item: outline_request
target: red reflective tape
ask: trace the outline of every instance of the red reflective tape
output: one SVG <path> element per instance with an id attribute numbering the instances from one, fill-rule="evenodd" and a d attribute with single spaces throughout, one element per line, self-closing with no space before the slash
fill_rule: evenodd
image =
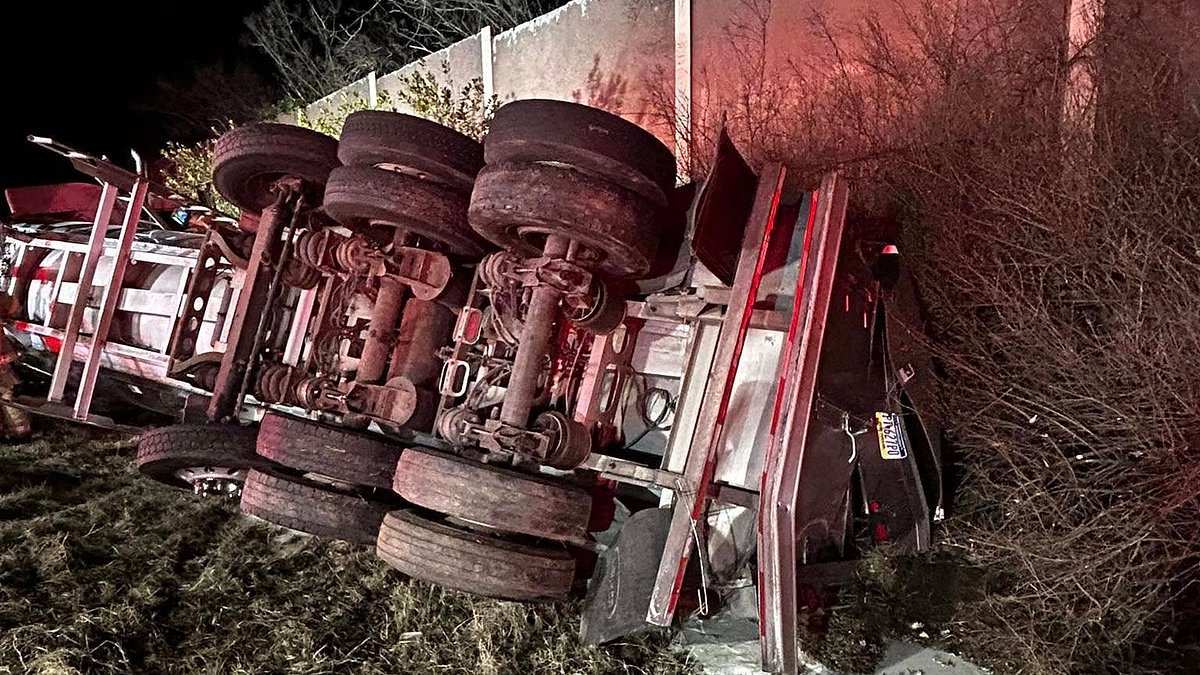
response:
<path id="1" fill-rule="evenodd" d="M 52 336 L 42 335 L 33 329 L 34 324 L 24 321 L 17 320 L 12 322 L 13 330 L 30 333 L 40 338 L 46 349 L 52 352 L 60 352 L 63 345 L 62 339 L 57 337 Z"/>
<path id="2" fill-rule="evenodd" d="M 675 612 L 686 568 L 687 554 L 681 556 L 677 566 L 680 571 L 676 574 L 673 585 L 671 595 L 671 600 L 669 606 L 669 610 L 672 615 Z"/>
<path id="3" fill-rule="evenodd" d="M 809 255 L 811 248 L 814 224 L 817 212 L 819 193 L 814 191 L 811 202 L 810 209 L 805 227 L 805 239 L 801 254 L 794 299 L 784 351 L 780 363 L 785 365 L 785 374 L 780 378 L 769 431 L 773 435 L 777 429 L 780 420 L 787 380 L 786 364 L 790 363 L 791 354 L 794 348 L 799 325 L 802 292 L 810 259 Z"/>
<path id="4" fill-rule="evenodd" d="M 765 641 L 766 637 L 767 615 L 766 607 L 767 601 L 764 585 L 762 582 L 762 573 L 760 568 L 758 587 L 758 620 L 760 642 Z"/>
<path id="5" fill-rule="evenodd" d="M 795 374 L 793 365 L 800 342 L 799 331 L 809 269 L 813 263 L 812 256 L 812 246 L 814 239 L 814 228 L 820 202 L 820 191 L 813 191 L 810 203 L 810 207 L 805 224 L 804 241 L 801 251 L 790 318 L 786 338 L 780 358 L 779 376 L 769 430 L 767 455 L 764 459 L 764 467 L 760 477 L 760 493 L 763 497 L 763 505 L 758 520 L 758 540 L 760 544 L 764 543 L 766 517 L 775 518 L 775 514 L 767 511 L 778 506 L 769 502 L 778 496 L 771 491 L 769 478 L 778 472 L 784 443 L 780 427 L 783 419 L 783 410 L 788 397 L 788 383 Z M 768 659 L 766 643 L 770 640 L 767 629 L 768 625 L 769 601 L 767 590 L 769 561 L 758 568 L 759 624 L 760 641 L 764 647 L 762 659 Z M 794 574 L 796 570 L 781 570 L 781 574 Z M 774 647 L 788 651 L 781 644 Z M 779 654 L 780 658 L 786 661 L 786 654 Z"/>
<path id="6" fill-rule="evenodd" d="M 716 448 L 723 435 L 724 424 L 745 341 L 761 282 L 782 194 L 782 169 L 776 179 L 776 183 L 763 232 L 746 304 L 740 318 L 739 329 L 724 384 L 712 435 L 708 442 L 705 460 L 690 514 L 693 527 L 703 513 L 708 500 L 707 490 L 715 470 Z M 668 605 L 668 614 L 674 614 L 686 569 L 685 561 L 690 553 L 690 544 L 685 544 L 676 572 Z"/>
<path id="7" fill-rule="evenodd" d="M 729 407 L 729 403 L 747 333 L 752 316 L 763 274 L 771 237 L 776 223 L 776 216 L 782 190 L 777 189 L 774 194 L 763 236 L 748 295 L 749 297 L 743 312 L 739 326 L 739 331 L 731 361 L 731 368 L 727 374 L 723 396 L 718 411 L 712 445 L 719 441 Z M 709 452 L 708 465 L 714 464 L 715 452 Z M 700 485 L 708 485 L 706 480 Z"/>
<path id="8" fill-rule="evenodd" d="M 783 351 L 779 362 L 781 374 L 779 378 L 769 431 L 768 454 L 764 462 L 764 469 L 760 475 L 760 494 L 766 493 L 768 476 L 775 470 L 777 459 L 775 448 L 775 440 L 782 415 L 782 409 L 786 395 L 787 384 L 791 370 L 792 353 L 796 344 L 804 285 L 810 258 L 811 246 L 819 196 L 819 192 L 813 192 L 808 216 L 805 227 L 805 239 L 801 254 L 791 315 Z M 758 522 L 758 532 L 762 534 L 762 518 Z"/>

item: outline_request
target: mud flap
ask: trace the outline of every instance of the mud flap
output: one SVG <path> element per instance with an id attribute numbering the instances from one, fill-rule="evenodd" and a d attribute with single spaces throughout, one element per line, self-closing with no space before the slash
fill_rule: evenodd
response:
<path id="1" fill-rule="evenodd" d="M 945 481 L 941 423 L 931 412 L 935 406 L 936 388 L 932 354 L 925 342 L 925 328 L 917 290 L 911 274 L 901 267 L 896 285 L 892 291 L 883 295 L 885 311 L 886 360 L 892 375 L 900 390 L 900 407 L 912 449 L 915 454 L 928 505 L 936 521 L 941 519 L 945 508 Z"/>
<path id="2" fill-rule="evenodd" d="M 805 461 L 800 478 L 799 498 L 796 506 L 797 520 L 796 532 L 797 564 L 801 566 L 836 561 L 845 555 L 847 542 L 847 518 L 849 489 L 853 476 L 850 439 L 836 422 L 831 421 L 819 405 L 818 414 L 814 415 L 809 432 Z"/>
<path id="3" fill-rule="evenodd" d="M 747 219 L 753 204 L 757 177 L 733 144 L 723 127 L 719 136 L 713 163 L 699 195 L 694 215 L 691 246 L 696 257 L 718 278 L 726 285 L 732 285 L 737 266 Z"/>
<path id="4" fill-rule="evenodd" d="M 655 627 L 645 622 L 660 562 L 665 547 L 672 514 L 671 509 L 646 509 L 635 513 L 624 522 L 613 545 L 600 554 L 584 600 L 580 631 L 581 640 L 586 644 L 598 645 Z"/>

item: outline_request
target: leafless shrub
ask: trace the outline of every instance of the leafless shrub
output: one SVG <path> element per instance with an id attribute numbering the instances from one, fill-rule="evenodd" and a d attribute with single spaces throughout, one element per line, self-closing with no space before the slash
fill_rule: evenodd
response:
<path id="1" fill-rule="evenodd" d="M 824 170 L 839 169 L 853 177 L 858 209 L 891 216 L 902 228 L 903 249 L 923 288 L 943 373 L 943 415 L 963 476 L 936 566 L 894 561 L 884 581 L 865 579 L 861 591 L 876 594 L 856 619 L 889 614 L 891 629 L 911 638 L 913 621 L 940 642 L 1005 673 L 1181 672 L 1197 662 L 1196 629 L 1200 622 L 1200 331 L 1200 109 L 1200 52 L 1194 45 L 1200 10 L 1180 0 L 1157 4 L 1112 1 L 1093 42 L 1080 52 L 1063 44 L 1061 4 L 1039 0 L 899 1 L 846 29 L 813 14 L 810 27 L 827 40 L 827 53 L 763 71 L 749 54 L 740 88 L 718 102 L 699 101 L 685 127 L 700 158 L 723 110 L 732 134 L 756 161 L 784 159 L 803 183 Z M 1063 127 L 1064 93 L 1080 72 L 1097 85 L 1093 128 Z M 947 557 L 956 560 L 976 586 L 970 594 L 922 582 L 921 575 L 942 574 Z M 748 27 L 771 20 L 768 0 L 746 0 Z M 931 611 L 939 596 L 953 595 L 954 605 Z M 760 34 L 733 28 L 752 47 Z"/>
<path id="2" fill-rule="evenodd" d="M 1178 62 L 1153 39 L 1131 40 L 1166 28 L 1141 16 L 1112 13 L 1100 28 L 1092 78 L 1100 84 L 1095 135 L 1061 127 L 1059 115 L 1067 64 L 1040 41 L 1020 42 L 1034 16 L 1023 15 L 1027 3 L 991 11 L 972 42 L 945 41 L 962 24 L 930 11 L 915 24 L 928 78 L 915 80 L 897 61 L 884 38 L 866 41 L 879 77 L 860 101 L 880 101 L 890 80 L 901 94 L 891 104 L 917 103 L 889 122 L 898 130 L 890 159 L 869 168 L 877 189 L 901 208 L 911 256 L 932 312 L 942 364 L 946 419 L 964 471 L 959 512 L 947 526 L 947 544 L 996 578 L 992 592 L 956 608 L 954 642 L 1000 669 L 1023 672 L 1176 672 L 1187 659 L 1178 651 L 1190 638 L 1200 559 L 1200 459 L 1197 448 L 1200 401 L 1200 328 L 1193 306 L 1200 289 L 1200 148 L 1195 111 L 1185 109 Z"/>
<path id="3" fill-rule="evenodd" d="M 960 642 L 992 660 L 1026 672 L 1096 672 L 1106 666 L 1132 673 L 1134 657 L 1167 656 L 1173 641 L 1183 640 L 1181 615 L 1191 611 L 1200 557 L 1196 434 L 1200 400 L 1196 354 L 1200 337 L 1192 300 L 1200 290 L 1200 245 L 1196 147 L 1162 148 L 1173 157 L 1155 166 L 1129 166 L 1095 154 L 1084 167 L 994 165 L 953 172 L 941 166 L 909 203 L 908 229 L 939 339 L 937 347 L 944 366 L 945 414 L 965 472 L 959 512 L 947 527 L 948 544 L 960 549 L 971 562 L 1006 577 L 996 592 L 958 610 Z"/>
<path id="4" fill-rule="evenodd" d="M 723 31 L 733 63 L 723 65 L 734 77 L 702 70 L 696 74 L 698 95 L 692 100 L 690 115 L 678 120 L 672 93 L 660 89 L 652 94 L 654 115 L 678 129 L 696 162 L 694 173 L 702 173 L 719 129 L 724 126 L 753 161 L 781 160 L 806 180 L 834 167 L 866 177 L 883 166 L 879 159 L 904 155 L 909 148 L 977 140 L 986 132 L 999 138 L 992 127 L 998 123 L 1020 124 L 996 117 L 996 108 L 1024 107 L 1026 118 L 1034 114 L 1033 105 L 1042 105 L 1041 114 L 1056 117 L 1059 103 L 1047 94 L 1056 90 L 1061 61 L 1059 41 L 1062 22 L 1045 20 L 1053 0 L 890 0 L 851 25 L 837 23 L 827 14 L 814 10 L 804 28 L 824 45 L 823 49 L 779 55 L 786 49 L 769 39 L 768 30 L 775 8 L 774 0 L 737 0 L 739 11 Z"/>
<path id="5" fill-rule="evenodd" d="M 245 20 L 252 44 L 271 59 L 279 73 L 286 94 L 300 101 L 315 100 L 375 70 L 389 72 L 475 33 L 487 26 L 503 30 L 533 18 L 561 4 L 563 0 L 498 0 L 487 2 L 472 0 L 375 0 L 371 2 L 356 2 L 352 0 L 305 0 L 301 2 L 272 0 Z"/>

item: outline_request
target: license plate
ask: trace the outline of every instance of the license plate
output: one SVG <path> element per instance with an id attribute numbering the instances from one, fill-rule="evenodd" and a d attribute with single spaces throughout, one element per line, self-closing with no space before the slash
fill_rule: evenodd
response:
<path id="1" fill-rule="evenodd" d="M 881 457 L 886 460 L 902 460 L 908 458 L 908 451 L 907 440 L 902 423 L 902 417 L 898 414 L 892 413 L 876 412 L 876 426 L 879 442 Z"/>

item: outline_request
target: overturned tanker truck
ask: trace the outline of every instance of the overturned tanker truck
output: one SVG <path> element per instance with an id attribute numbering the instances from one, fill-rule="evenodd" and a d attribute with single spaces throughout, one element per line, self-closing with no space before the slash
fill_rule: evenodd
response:
<path id="1" fill-rule="evenodd" d="M 243 214 L 236 220 L 163 199 L 139 163 L 133 171 L 41 138 L 31 138 L 93 178 L 90 222 L 66 219 L 9 193 L 13 216 L 5 228 L 6 290 L 16 301 L 3 325 L 27 376 L 44 388 L 6 402 L 36 412 L 102 425 L 114 423 L 98 410 L 113 399 L 172 415 L 180 424 L 143 431 L 136 460 L 144 475 L 173 487 L 237 498 L 244 513 L 287 528 L 375 547 L 379 557 L 410 577 L 471 593 L 516 601 L 554 601 L 585 593 L 583 637 L 598 644 L 681 615 L 734 612 L 757 627 L 764 670 L 798 670 L 798 613 L 846 578 L 855 559 L 878 543 L 922 551 L 943 500 L 938 427 L 918 412 L 932 395 L 931 359 L 921 339 L 915 292 L 891 242 L 875 240 L 846 219 L 849 187 L 834 173 L 812 192 L 785 194 L 785 168 L 772 163 L 755 173 L 723 133 L 704 181 L 678 186 L 673 154 L 650 133 L 612 114 L 572 103 L 525 99 L 500 107 L 482 144 L 430 121 L 392 112 L 362 111 L 349 116 L 339 139 L 290 125 L 256 124 L 231 130 L 216 142 L 213 183 Z"/>

